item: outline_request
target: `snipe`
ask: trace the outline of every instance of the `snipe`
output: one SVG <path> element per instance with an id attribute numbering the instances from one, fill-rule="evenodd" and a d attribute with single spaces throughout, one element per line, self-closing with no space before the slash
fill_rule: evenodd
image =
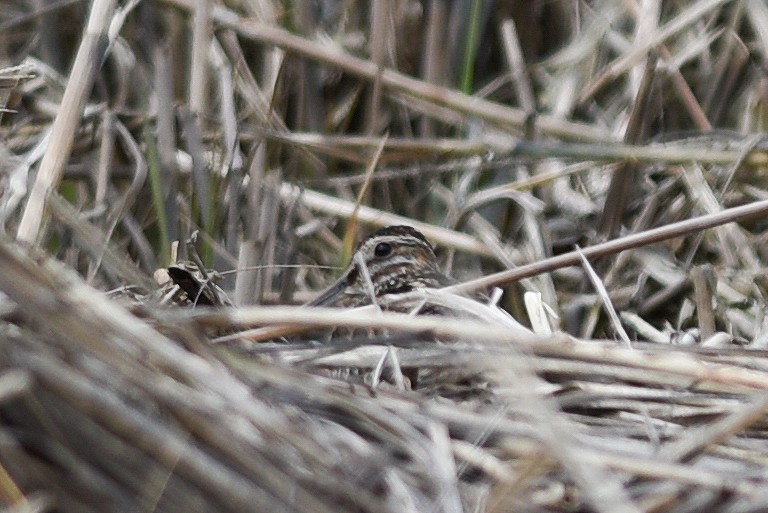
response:
<path id="1" fill-rule="evenodd" d="M 408 292 L 418 288 L 439 288 L 451 284 L 452 280 L 440 272 L 434 250 L 424 235 L 410 226 L 394 225 L 379 230 L 373 233 L 359 243 L 347 267 L 338 280 L 308 305 L 315 306 L 332 306 L 353 307 L 371 304 L 374 298 L 382 297 L 388 294 L 396 294 Z"/>
<path id="2" fill-rule="evenodd" d="M 432 246 L 422 233 L 409 226 L 395 225 L 378 230 L 360 242 L 347 266 L 339 279 L 308 305 L 315 306 L 331 306 L 352 307 L 368 305 L 375 301 L 384 300 L 387 295 L 404 293 L 423 288 L 440 288 L 454 284 L 453 280 L 440 272 Z M 395 371 L 393 376 L 403 376 L 405 388 L 418 388 L 439 380 L 432 370 L 411 366 L 405 366 Z M 389 338 L 379 331 L 363 330 L 342 330 L 334 332 L 329 338 Z M 455 315 L 451 308 L 426 302 L 417 306 L 419 314 Z M 401 340 L 401 344 L 432 342 L 437 340 L 432 334 L 420 333 Z M 415 306 L 411 303 L 388 305 L 389 310 L 410 312 Z M 473 375 L 461 379 L 474 383 Z M 344 379 L 351 380 L 353 373 L 344 375 Z M 398 382 L 396 377 L 392 381 Z"/>

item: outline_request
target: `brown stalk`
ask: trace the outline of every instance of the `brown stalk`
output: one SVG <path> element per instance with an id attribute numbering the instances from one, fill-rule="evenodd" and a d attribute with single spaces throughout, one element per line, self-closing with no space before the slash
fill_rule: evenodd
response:
<path id="1" fill-rule="evenodd" d="M 17 231 L 17 240 L 29 243 L 35 243 L 39 236 L 45 203 L 49 192 L 58 185 L 63 169 L 69 158 L 78 125 L 95 77 L 103 62 L 108 46 L 107 30 L 116 8 L 117 0 L 95 0 L 92 5 L 89 19 L 79 47 L 57 116 L 52 126 L 49 144 L 40 164 L 38 174 L 29 196 L 24 212 Z"/>
<path id="2" fill-rule="evenodd" d="M 743 221 L 768 213 L 768 200 L 763 200 L 699 217 L 648 230 L 584 248 L 581 252 L 587 259 L 593 259 L 614 254 L 629 249 L 647 245 L 733 222 Z M 579 251 L 573 251 L 541 261 L 524 265 L 517 268 L 482 277 L 449 287 L 446 289 L 464 292 L 470 292 L 511 283 L 527 277 L 565 267 L 578 264 L 580 260 Z"/>

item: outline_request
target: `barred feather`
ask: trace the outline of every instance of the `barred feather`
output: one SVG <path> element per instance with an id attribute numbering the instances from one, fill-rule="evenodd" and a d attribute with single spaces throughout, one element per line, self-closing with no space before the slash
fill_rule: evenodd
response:
<path id="1" fill-rule="evenodd" d="M 416 288 L 438 288 L 450 284 L 451 280 L 440 272 L 432 246 L 422 234 L 410 226 L 397 225 L 384 228 L 375 232 L 362 241 L 357 247 L 353 257 L 339 280 L 330 287 L 309 305 L 318 306 L 342 306 L 351 307 L 371 304 L 370 293 L 363 272 L 358 266 L 357 262 L 361 256 L 373 287 L 373 295 L 379 297 L 389 294 L 408 292 Z"/>

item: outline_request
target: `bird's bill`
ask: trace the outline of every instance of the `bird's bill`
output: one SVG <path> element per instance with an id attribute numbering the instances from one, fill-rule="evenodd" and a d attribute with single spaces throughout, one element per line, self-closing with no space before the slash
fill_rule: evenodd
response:
<path id="1" fill-rule="evenodd" d="M 341 277 L 318 296 L 318 297 L 307 303 L 307 306 L 325 306 L 333 302 L 344 290 L 347 286 L 348 276 L 349 272 L 345 272 Z"/>

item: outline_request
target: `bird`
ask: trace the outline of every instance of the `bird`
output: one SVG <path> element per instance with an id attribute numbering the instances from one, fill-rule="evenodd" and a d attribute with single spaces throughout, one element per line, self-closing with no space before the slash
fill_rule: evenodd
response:
<path id="1" fill-rule="evenodd" d="M 440 288 L 455 283 L 451 279 L 440 271 L 433 247 L 422 233 L 410 226 L 404 225 L 392 225 L 375 231 L 358 244 L 349 263 L 342 273 L 340 278 L 308 304 L 309 306 L 356 307 L 372 304 L 376 299 L 391 294 L 399 294 L 409 292 L 419 288 Z"/>
<path id="2" fill-rule="evenodd" d="M 423 288 L 437 289 L 455 284 L 454 280 L 441 272 L 433 247 L 422 233 L 410 226 L 404 225 L 392 225 L 375 231 L 358 244 L 350 261 L 338 280 L 307 304 L 311 306 L 356 307 L 369 305 L 389 295 L 406 293 Z M 443 371 L 407 365 L 401 368 L 398 364 L 389 370 L 390 376 L 381 376 L 382 382 L 390 382 L 408 389 L 427 389 L 436 394 L 444 388 Z M 479 390 L 486 390 L 485 379 L 477 376 L 476 371 L 463 369 L 449 380 L 450 394 L 469 396 Z M 344 339 L 371 340 L 392 340 L 386 332 L 371 330 L 342 330 L 326 333 L 327 341 Z M 457 312 L 443 306 L 429 303 L 420 305 L 417 313 L 427 315 L 454 316 Z M 400 344 L 434 343 L 439 338 L 427 333 L 419 333 L 400 340 Z M 359 375 L 360 369 L 336 369 L 347 382 L 359 378 L 366 382 L 375 370 Z M 411 313 L 412 305 L 389 304 L 389 310 Z"/>

